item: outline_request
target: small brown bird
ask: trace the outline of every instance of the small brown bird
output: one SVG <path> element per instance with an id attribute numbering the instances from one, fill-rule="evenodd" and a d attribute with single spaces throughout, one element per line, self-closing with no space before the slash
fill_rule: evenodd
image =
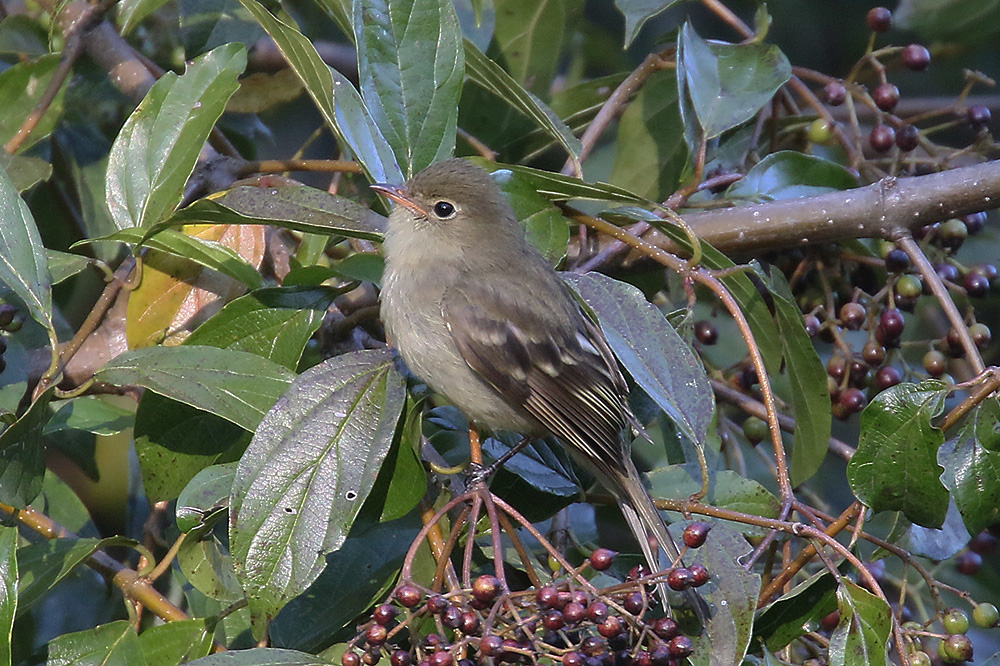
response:
<path id="1" fill-rule="evenodd" d="M 462 159 L 451 159 L 425 168 L 403 186 L 371 185 L 398 204 L 391 213 L 383 248 L 386 262 L 381 299 L 381 316 L 390 340 L 412 371 L 478 425 L 491 430 L 510 430 L 533 436 L 555 435 L 614 495 L 653 572 L 679 560 L 679 552 L 630 457 L 627 440 L 636 421 L 627 403 L 628 388 L 602 332 L 581 310 L 569 289 L 542 255 L 530 245 L 503 192 L 485 170 Z M 710 615 L 705 601 L 691 589 L 684 592 L 703 624 Z M 653 536 L 671 562 L 662 563 L 648 536 Z"/>

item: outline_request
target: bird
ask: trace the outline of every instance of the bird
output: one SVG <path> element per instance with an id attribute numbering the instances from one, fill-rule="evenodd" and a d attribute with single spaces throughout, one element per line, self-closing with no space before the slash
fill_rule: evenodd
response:
<path id="1" fill-rule="evenodd" d="M 383 243 L 385 266 L 380 297 L 380 313 L 388 338 L 412 373 L 458 408 L 472 422 L 491 431 L 514 431 L 530 437 L 554 436 L 613 494 L 653 573 L 664 569 L 650 535 L 673 564 L 680 562 L 680 553 L 631 458 L 628 441 L 638 424 L 627 402 L 628 385 L 600 328 L 585 314 L 571 291 L 548 261 L 529 242 L 501 188 L 485 169 L 459 157 L 428 165 L 402 185 L 376 183 L 370 187 L 393 201 Z M 710 614 L 706 601 L 690 588 L 683 593 L 704 626 Z M 666 607 L 666 586 L 660 583 L 661 598 Z"/>

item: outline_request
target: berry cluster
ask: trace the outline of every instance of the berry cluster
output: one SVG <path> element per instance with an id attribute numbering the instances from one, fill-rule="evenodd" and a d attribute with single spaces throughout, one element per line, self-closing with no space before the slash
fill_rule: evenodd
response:
<path id="1" fill-rule="evenodd" d="M 411 582 L 397 587 L 391 600 L 376 607 L 361 634 L 351 641 L 341 660 L 342 666 L 373 666 L 387 656 L 391 666 L 472 666 L 476 664 L 531 664 L 543 659 L 562 662 L 563 666 L 675 666 L 693 653 L 694 643 L 671 617 L 654 617 L 655 600 L 651 584 L 655 581 L 642 566 L 633 569 L 624 583 L 602 590 L 574 584 L 574 580 L 559 579 L 533 590 L 506 593 L 500 580 L 494 575 L 481 575 L 466 589 L 444 594 L 425 591 Z M 679 591 L 704 585 L 710 579 L 706 567 L 696 564 L 689 567 L 675 566 L 665 573 L 669 588 Z M 597 548 L 576 573 L 586 570 L 607 571 L 615 561 L 615 552 Z M 708 524 L 695 522 L 684 530 L 684 543 L 689 549 L 703 546 L 709 530 Z"/>
<path id="2" fill-rule="evenodd" d="M 822 99 L 831 107 L 841 106 L 850 99 L 871 108 L 878 116 L 868 135 L 868 145 L 877 155 L 886 154 L 895 146 L 902 153 L 908 153 L 918 148 L 925 137 L 915 125 L 894 114 L 900 99 L 900 89 L 887 79 L 887 65 L 882 61 L 888 58 L 891 64 L 899 63 L 908 70 L 920 72 L 928 69 L 931 62 L 931 53 L 924 45 L 913 43 L 906 46 L 889 46 L 874 50 L 874 36 L 888 31 L 892 25 L 892 12 L 884 7 L 874 7 L 867 14 L 867 24 L 872 33 L 872 44 L 866 58 L 858 64 L 870 66 L 878 80 L 871 92 L 854 78 L 860 71 L 860 66 L 845 80 L 828 80 L 823 89 Z M 946 111 L 956 119 L 952 122 L 963 122 L 979 133 L 986 132 L 992 119 L 990 109 L 982 104 L 964 105 L 960 104 Z M 819 118 L 808 129 L 808 139 L 814 143 L 826 144 L 833 138 L 833 129 L 826 120 Z"/>

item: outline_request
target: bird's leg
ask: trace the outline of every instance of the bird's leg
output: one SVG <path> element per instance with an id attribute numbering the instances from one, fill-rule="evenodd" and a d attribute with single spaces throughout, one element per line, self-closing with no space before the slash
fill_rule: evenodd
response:
<path id="1" fill-rule="evenodd" d="M 469 466 L 469 470 L 467 475 L 468 483 L 468 487 L 472 488 L 479 484 L 485 484 L 486 480 L 515 455 L 523 450 L 532 440 L 530 437 L 524 437 L 518 444 L 511 448 L 495 461 L 489 465 L 484 466 L 481 462 L 481 456 L 479 464 L 474 461 Z M 472 435 L 473 431 L 470 427 L 470 438 Z"/>

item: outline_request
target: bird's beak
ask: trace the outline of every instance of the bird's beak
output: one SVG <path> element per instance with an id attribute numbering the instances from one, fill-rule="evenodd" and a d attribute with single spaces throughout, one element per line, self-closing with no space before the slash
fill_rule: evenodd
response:
<path id="1" fill-rule="evenodd" d="M 428 216 L 428 211 L 415 201 L 405 186 L 399 186 L 383 183 L 370 184 L 370 189 L 384 195 L 393 201 L 405 207 L 418 215 L 424 216 Z"/>

